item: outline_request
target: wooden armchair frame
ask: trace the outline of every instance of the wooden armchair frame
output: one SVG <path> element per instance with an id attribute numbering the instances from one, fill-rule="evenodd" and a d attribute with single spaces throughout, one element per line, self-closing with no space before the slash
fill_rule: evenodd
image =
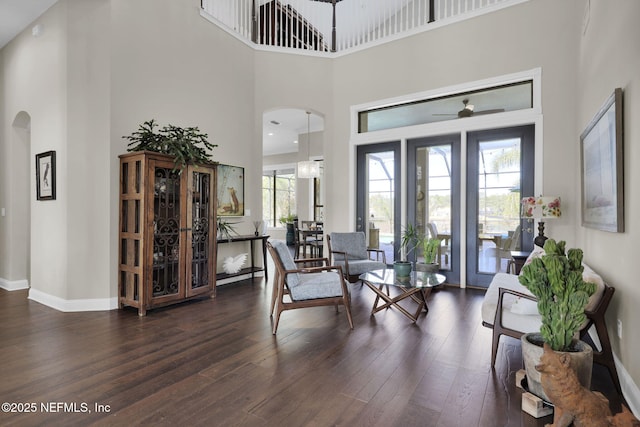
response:
<path id="1" fill-rule="evenodd" d="M 605 288 L 603 294 L 598 303 L 593 311 L 585 310 L 588 321 L 586 325 L 581 329 L 579 334 L 582 339 L 587 334 L 591 326 L 594 325 L 602 348 L 600 351 L 593 349 L 593 358 L 594 362 L 604 366 L 608 369 L 615 386 L 618 392 L 622 393 L 618 375 L 613 356 L 610 339 L 608 333 L 605 320 L 605 315 L 606 311 L 616 289 L 605 284 Z M 504 288 L 499 288 L 499 296 L 493 325 L 483 321 L 483 326 L 493 329 L 492 343 L 491 366 L 495 366 L 495 363 L 500 336 L 504 335 L 520 339 L 524 333 L 504 326 L 502 322 L 503 304 L 503 299 L 505 294 L 509 294 L 534 301 L 538 301 L 535 297 L 516 291 Z"/>
<path id="2" fill-rule="evenodd" d="M 271 243 L 267 241 L 267 247 L 273 259 L 276 269 L 273 285 L 271 306 L 270 311 L 270 316 L 273 317 L 274 308 L 276 311 L 276 317 L 273 326 L 273 334 L 275 335 L 278 327 L 280 316 L 283 311 L 301 308 L 324 306 L 335 306 L 338 313 L 338 305 L 344 305 L 350 327 L 352 330 L 354 327 L 351 313 L 350 300 L 350 294 L 344 279 L 343 273 L 340 266 L 330 266 L 328 258 L 314 258 L 293 260 L 298 265 L 310 263 L 314 264 L 323 263 L 323 266 L 305 267 L 293 270 L 287 270 L 284 265 L 277 250 L 273 247 Z M 334 271 L 338 274 L 342 291 L 342 295 L 331 297 L 294 301 L 291 297 L 287 282 L 287 275 L 292 274 L 298 274 L 302 275 L 312 273 L 319 273 L 325 271 Z M 285 295 L 289 295 L 290 301 L 285 301 Z"/>

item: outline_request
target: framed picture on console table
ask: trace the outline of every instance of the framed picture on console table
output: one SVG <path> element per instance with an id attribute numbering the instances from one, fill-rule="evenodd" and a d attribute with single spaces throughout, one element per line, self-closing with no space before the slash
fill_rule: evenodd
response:
<path id="1" fill-rule="evenodd" d="M 244 216 L 244 168 L 242 167 L 219 164 L 217 166 L 217 217 L 228 216 Z"/>
<path id="2" fill-rule="evenodd" d="M 614 92 L 607 100 L 585 129 L 581 136 L 582 226 L 612 232 L 624 232 L 623 153 L 623 96 L 621 88 L 616 88 Z"/>
<path id="3" fill-rule="evenodd" d="M 56 151 L 49 151 L 36 155 L 36 178 L 37 200 L 56 200 Z"/>

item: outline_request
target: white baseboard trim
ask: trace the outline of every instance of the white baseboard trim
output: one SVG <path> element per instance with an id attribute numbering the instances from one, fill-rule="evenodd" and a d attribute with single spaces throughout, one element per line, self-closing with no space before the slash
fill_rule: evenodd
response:
<path id="1" fill-rule="evenodd" d="M 613 353 L 615 363 L 621 385 L 623 395 L 630 409 L 636 417 L 640 419 L 640 390 L 633 380 L 628 372 L 620 361 L 615 353 Z"/>
<path id="2" fill-rule="evenodd" d="M 29 299 L 63 312 L 105 311 L 119 308 L 118 307 L 118 298 L 90 299 L 66 300 L 43 292 L 32 288 L 29 291 Z"/>
<path id="3" fill-rule="evenodd" d="M 621 385 L 622 393 L 630 409 L 636 417 L 640 419 L 640 390 L 633 380 L 632 378 L 621 362 L 617 355 L 613 352 L 614 360 L 618 374 L 619 380 Z M 601 344 L 594 326 L 589 329 L 589 335 L 596 345 L 598 352 L 602 349 Z"/>
<path id="4" fill-rule="evenodd" d="M 630 375 L 614 352 L 613 353 L 614 360 L 618 374 L 619 380 L 621 385 L 622 393 L 630 409 L 636 417 L 640 419 L 640 389 L 635 383 Z M 596 345 L 598 352 L 602 349 L 597 333 L 594 326 L 589 329 L 589 335 Z"/>
<path id="5" fill-rule="evenodd" d="M 24 279 L 11 281 L 6 279 L 0 278 L 0 288 L 4 289 L 8 291 L 13 291 L 27 289 L 29 288 L 28 280 Z"/>

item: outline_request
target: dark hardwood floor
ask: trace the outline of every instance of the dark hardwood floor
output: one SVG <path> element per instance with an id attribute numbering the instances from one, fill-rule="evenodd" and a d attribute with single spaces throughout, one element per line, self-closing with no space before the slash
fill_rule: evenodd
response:
<path id="1" fill-rule="evenodd" d="M 394 308 L 369 316 L 374 297 L 367 287 L 353 286 L 354 331 L 350 330 L 343 307 L 338 313 L 326 307 L 289 311 L 282 314 L 277 336 L 272 336 L 269 309 L 271 285 L 258 280 L 219 287 L 217 298 L 199 300 L 149 312 L 146 317 L 139 317 L 135 308 L 106 312 L 62 313 L 28 300 L 26 291 L 8 292 L 0 289 L 0 394 L 2 402 L 12 402 L 22 413 L 0 412 L 0 426 L 172 425 L 329 426 L 541 426 L 551 418 L 535 419 L 521 411 L 521 391 L 514 386 L 514 373 L 522 367 L 519 341 L 504 337 L 495 371 L 490 368 L 491 331 L 481 326 L 480 311 L 483 291 L 445 287 L 429 296 L 430 311 L 413 324 Z M 595 369 L 594 386 L 611 398 L 616 396 L 606 372 Z"/>

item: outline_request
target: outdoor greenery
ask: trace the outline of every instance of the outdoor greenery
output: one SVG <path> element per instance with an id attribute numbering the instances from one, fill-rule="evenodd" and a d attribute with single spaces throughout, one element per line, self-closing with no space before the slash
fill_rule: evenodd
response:
<path id="1" fill-rule="evenodd" d="M 504 232 L 515 229 L 519 221 L 520 196 L 520 192 L 512 192 L 504 194 L 487 196 L 488 197 L 480 196 L 479 205 L 483 207 L 480 219 L 485 225 L 484 232 Z M 392 223 L 392 204 L 389 197 L 378 194 L 369 199 L 370 212 L 375 212 L 375 219 L 389 218 L 389 222 L 379 221 L 376 222 L 376 226 L 384 233 L 392 233 L 391 225 Z M 434 213 L 445 212 L 450 213 L 451 200 L 450 196 L 436 195 L 431 195 L 429 198 L 429 212 Z M 435 214 L 430 216 L 430 221 L 439 221 L 439 215 Z"/>
<path id="2" fill-rule="evenodd" d="M 550 345 L 553 350 L 560 351 L 568 351 L 574 336 L 586 319 L 584 311 L 590 297 L 596 290 L 595 284 L 584 281 L 582 276 L 583 268 L 582 263 L 583 253 L 581 249 L 569 249 L 565 255 L 565 242 L 548 239 L 544 246 L 545 253 L 542 257 L 533 259 L 531 263 L 523 267 L 519 280 L 538 300 L 538 310 L 542 317 L 542 324 L 540 332 L 545 342 Z"/>
<path id="3" fill-rule="evenodd" d="M 296 179 L 293 173 L 289 174 L 277 173 L 273 172 L 262 176 L 262 190 L 263 220 L 270 225 L 276 227 L 278 219 L 296 212 L 295 195 L 296 197 L 295 188 Z"/>
<path id="4" fill-rule="evenodd" d="M 175 161 L 175 165 L 173 170 L 181 172 L 187 164 L 201 163 L 208 164 L 212 163 L 207 150 L 211 150 L 218 146 L 207 141 L 208 135 L 201 133 L 197 127 L 192 127 L 182 128 L 170 124 L 156 131 L 156 129 L 159 125 L 153 119 L 144 123 L 139 126 L 138 130 L 127 136 L 123 136 L 123 138 L 129 140 L 128 151 L 151 151 L 170 155 L 174 157 Z"/>

